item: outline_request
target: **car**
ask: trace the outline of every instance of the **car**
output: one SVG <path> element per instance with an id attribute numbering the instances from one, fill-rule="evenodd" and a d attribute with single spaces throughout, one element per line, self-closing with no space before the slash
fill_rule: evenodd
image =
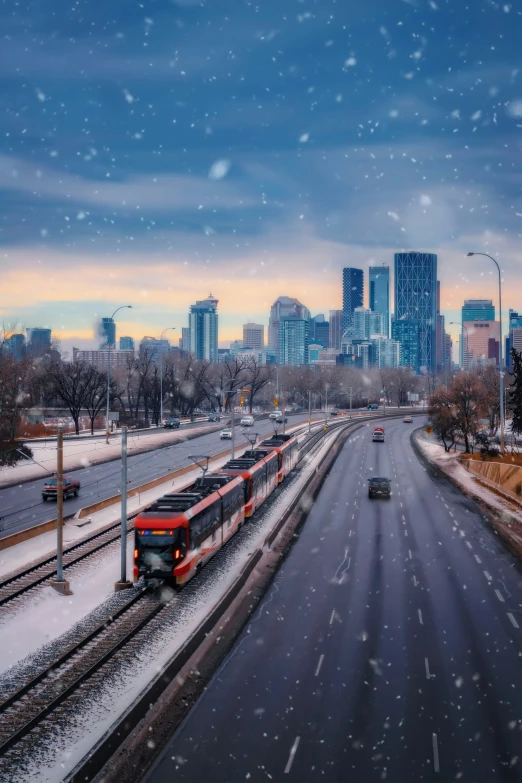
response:
<path id="1" fill-rule="evenodd" d="M 369 405 L 368 406 L 367 410 L 378 410 L 380 405 L 373 403 Z"/>
<path id="2" fill-rule="evenodd" d="M 77 497 L 80 489 L 80 482 L 63 475 L 62 481 L 63 491 L 63 496 L 64 500 L 70 497 Z M 46 481 L 42 490 L 42 501 L 53 500 L 57 500 L 58 491 L 57 490 L 58 481 L 56 476 L 54 476 Z"/>
<path id="3" fill-rule="evenodd" d="M 385 438 L 384 429 L 383 427 L 375 427 L 373 433 L 372 437 L 372 441 L 377 442 L 384 442 Z"/>
<path id="4" fill-rule="evenodd" d="M 176 429 L 180 427 L 180 419 L 176 417 L 170 417 L 165 420 L 164 425 L 163 425 L 165 429 Z"/>
<path id="5" fill-rule="evenodd" d="M 335 408 L 331 411 L 330 415 L 333 416 L 337 416 L 341 414 L 341 412 L 339 409 Z"/>
<path id="6" fill-rule="evenodd" d="M 412 423 L 413 420 L 411 416 L 405 416 L 403 419 L 403 423 Z"/>
<path id="7" fill-rule="evenodd" d="M 288 422 L 288 418 L 285 416 L 284 418 L 282 413 L 281 413 L 277 416 L 278 417 L 272 420 L 276 423 L 286 423 Z"/>
<path id="8" fill-rule="evenodd" d="M 391 480 L 385 477 L 373 477 L 368 480 L 369 484 L 368 489 L 368 495 L 370 499 L 377 497 L 391 498 Z"/>
<path id="9" fill-rule="evenodd" d="M 221 418 L 219 413 L 215 412 L 213 412 L 209 414 L 208 419 L 209 422 L 220 422 Z"/>
<path id="10" fill-rule="evenodd" d="M 232 439 L 232 429 L 230 428 L 226 428 L 221 431 L 220 435 L 220 439 Z"/>
<path id="11" fill-rule="evenodd" d="M 274 420 L 275 420 L 280 416 L 282 415 L 280 410 L 273 410 L 269 415 L 269 419 Z"/>
<path id="12" fill-rule="evenodd" d="M 243 427 L 249 427 L 254 425 L 254 417 L 251 415 L 246 415 L 241 418 L 240 425 Z"/>

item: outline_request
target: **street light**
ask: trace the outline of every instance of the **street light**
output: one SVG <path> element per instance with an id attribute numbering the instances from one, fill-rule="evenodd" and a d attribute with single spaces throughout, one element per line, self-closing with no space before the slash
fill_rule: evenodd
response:
<path id="1" fill-rule="evenodd" d="M 160 427 L 163 422 L 163 352 L 160 346 Z M 175 327 L 168 327 L 163 330 L 160 336 L 160 343 L 164 333 L 169 330 L 175 330 Z"/>
<path id="2" fill-rule="evenodd" d="M 466 347 L 467 348 L 463 349 L 463 363 L 464 365 L 464 349 L 466 354 L 467 358 L 468 366 L 469 364 L 469 336 L 468 329 L 463 322 L 449 322 L 450 324 L 455 325 L 460 325 L 462 329 L 466 332 Z M 469 365 L 468 368 L 469 370 Z"/>
<path id="3" fill-rule="evenodd" d="M 472 251 L 467 254 L 468 256 L 479 255 L 487 257 L 496 265 L 498 272 L 499 302 L 499 370 L 500 376 L 499 380 L 500 398 L 500 450 L 502 456 L 505 453 L 504 442 L 504 381 L 503 358 L 502 333 L 502 303 L 501 272 L 498 262 L 491 256 L 485 253 Z"/>
<path id="4" fill-rule="evenodd" d="M 109 416 L 110 394 L 110 368 L 111 342 L 109 338 L 108 347 L 108 358 L 107 381 L 107 388 L 106 411 L 106 442 L 108 445 L 110 436 L 109 429 Z M 114 319 L 114 317 L 117 312 L 122 309 L 132 309 L 132 305 L 128 305 L 119 307 L 115 310 L 110 319 L 112 322 Z"/>

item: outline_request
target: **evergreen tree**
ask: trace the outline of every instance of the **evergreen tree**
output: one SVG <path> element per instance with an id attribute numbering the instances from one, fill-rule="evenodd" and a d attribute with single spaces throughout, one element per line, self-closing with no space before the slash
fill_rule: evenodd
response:
<path id="1" fill-rule="evenodd" d="M 512 432 L 518 434 L 522 434 L 522 353 L 518 352 L 513 347 L 511 351 L 513 370 L 513 380 L 509 394 L 509 400 L 512 411 Z"/>

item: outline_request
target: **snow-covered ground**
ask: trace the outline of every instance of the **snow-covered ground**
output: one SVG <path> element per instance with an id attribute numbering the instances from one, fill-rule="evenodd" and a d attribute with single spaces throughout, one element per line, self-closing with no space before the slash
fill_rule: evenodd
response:
<path id="1" fill-rule="evenodd" d="M 142 633 L 143 644 L 133 652 L 132 665 L 127 666 L 114 660 L 94 699 L 84 695 L 81 708 L 66 722 L 54 725 L 52 743 L 43 734 L 41 742 L 36 741 L 26 753 L 27 769 L 23 772 L 17 769 L 6 781 L 45 783 L 59 783 L 137 697 L 195 630 L 237 578 L 250 554 L 262 545 L 266 537 L 281 517 L 282 512 L 312 477 L 317 461 L 331 448 L 331 436 L 327 436 L 312 457 L 307 459 L 301 470 L 289 478 L 280 490 L 203 570 L 201 575 L 176 596 Z M 29 630 L 28 618 L 35 622 L 40 642 L 49 640 L 47 634 L 57 635 L 56 628 L 70 628 L 72 615 L 77 618 L 111 592 L 114 580 L 118 577 L 119 550 L 112 545 L 102 557 L 84 567 L 74 567 L 75 576 L 72 587 L 82 593 L 75 607 L 73 599 L 52 595 L 43 602 L 35 600 L 17 619 L 13 618 L 7 649 L 11 650 L 10 660 L 20 660 L 20 649 L 35 650 L 37 646 L 30 640 L 33 630 Z M 22 638 L 18 641 L 13 637 L 16 625 Z M 91 600 L 90 591 L 96 594 Z"/>

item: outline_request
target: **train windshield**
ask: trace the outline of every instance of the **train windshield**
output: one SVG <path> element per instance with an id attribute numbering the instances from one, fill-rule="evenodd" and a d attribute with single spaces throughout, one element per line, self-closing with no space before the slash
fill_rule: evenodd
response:
<path id="1" fill-rule="evenodd" d="M 137 531 L 137 541 L 141 559 L 151 570 L 159 569 L 163 569 L 167 566 L 173 567 L 175 563 L 180 561 L 185 554 L 186 550 L 186 533 L 184 528 L 178 528 L 173 530 L 163 530 L 161 529 Z"/>

